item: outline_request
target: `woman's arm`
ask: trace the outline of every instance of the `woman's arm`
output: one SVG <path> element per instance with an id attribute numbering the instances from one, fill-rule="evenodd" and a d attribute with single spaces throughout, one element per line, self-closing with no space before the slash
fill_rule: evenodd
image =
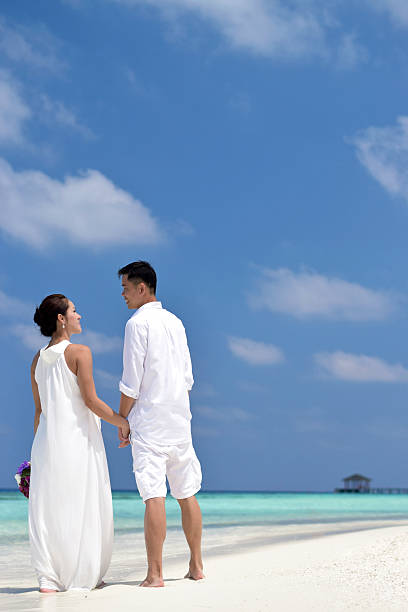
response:
<path id="1" fill-rule="evenodd" d="M 42 411 L 40 398 L 37 384 L 35 378 L 35 371 L 39 356 L 39 351 L 35 356 L 31 365 L 30 371 L 31 373 L 31 380 L 32 392 L 35 406 L 34 425 L 34 435 L 35 435 L 39 424 L 40 416 Z"/>
<path id="2" fill-rule="evenodd" d="M 88 346 L 80 345 L 75 347 L 71 346 L 75 351 L 75 358 L 77 365 L 77 377 L 78 383 L 82 397 L 87 407 L 98 416 L 109 423 L 121 428 L 124 437 L 128 437 L 129 433 L 129 426 L 127 420 L 115 412 L 104 402 L 97 396 L 94 383 L 92 371 L 92 354 Z"/>

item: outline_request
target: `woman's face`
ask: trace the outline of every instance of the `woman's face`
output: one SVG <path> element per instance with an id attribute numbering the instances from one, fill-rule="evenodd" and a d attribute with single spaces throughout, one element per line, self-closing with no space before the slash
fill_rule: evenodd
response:
<path id="1" fill-rule="evenodd" d="M 82 329 L 80 324 L 81 316 L 76 310 L 75 305 L 69 300 L 68 308 L 64 316 L 65 322 L 66 327 L 68 334 L 74 334 L 81 333 Z"/>

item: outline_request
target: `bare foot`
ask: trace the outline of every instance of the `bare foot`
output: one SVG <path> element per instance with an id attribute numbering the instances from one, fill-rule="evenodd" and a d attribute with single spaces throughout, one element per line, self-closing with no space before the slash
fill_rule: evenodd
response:
<path id="1" fill-rule="evenodd" d="M 40 588 L 39 591 L 41 593 L 55 593 L 58 591 L 55 589 L 56 590 L 44 588 Z"/>
<path id="2" fill-rule="evenodd" d="M 162 578 L 157 578 L 159 577 L 152 578 L 146 577 L 146 579 L 138 586 L 143 587 L 151 587 L 155 588 L 160 587 L 164 587 L 164 582 Z"/>
<path id="3" fill-rule="evenodd" d="M 190 568 L 188 572 L 185 576 L 184 578 L 187 578 L 193 580 L 200 580 L 205 578 L 205 576 L 203 573 L 202 569 L 197 567 L 198 568 Z"/>
<path id="4" fill-rule="evenodd" d="M 101 582 L 96 585 L 95 589 L 101 589 L 105 587 L 106 585 L 106 583 L 102 580 Z"/>

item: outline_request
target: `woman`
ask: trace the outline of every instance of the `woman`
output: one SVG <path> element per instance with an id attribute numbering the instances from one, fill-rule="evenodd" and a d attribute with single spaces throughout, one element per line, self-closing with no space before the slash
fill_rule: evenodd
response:
<path id="1" fill-rule="evenodd" d="M 81 333 L 80 316 L 72 302 L 63 295 L 55 294 L 45 298 L 33 317 L 44 336 L 52 337 L 49 344 L 35 355 L 31 368 L 32 387 L 35 406 L 34 431 L 35 435 L 32 448 L 29 508 L 29 531 L 32 559 L 39 581 L 40 592 L 52 592 L 78 588 L 92 589 L 100 585 L 110 563 L 113 538 L 112 502 L 109 475 L 100 425 L 100 418 L 120 428 L 124 437 L 128 438 L 129 430 L 128 422 L 97 397 L 92 374 L 92 356 L 89 347 L 70 343 L 70 335 Z"/>

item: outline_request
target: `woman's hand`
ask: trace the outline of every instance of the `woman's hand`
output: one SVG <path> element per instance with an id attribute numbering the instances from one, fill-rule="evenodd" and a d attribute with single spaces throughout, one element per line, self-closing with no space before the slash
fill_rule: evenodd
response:
<path id="1" fill-rule="evenodd" d="M 118 433 L 120 441 L 119 448 L 123 448 L 130 444 L 129 436 L 130 434 L 130 429 L 128 421 L 124 418 L 124 424 L 119 427 L 118 428 Z"/>

